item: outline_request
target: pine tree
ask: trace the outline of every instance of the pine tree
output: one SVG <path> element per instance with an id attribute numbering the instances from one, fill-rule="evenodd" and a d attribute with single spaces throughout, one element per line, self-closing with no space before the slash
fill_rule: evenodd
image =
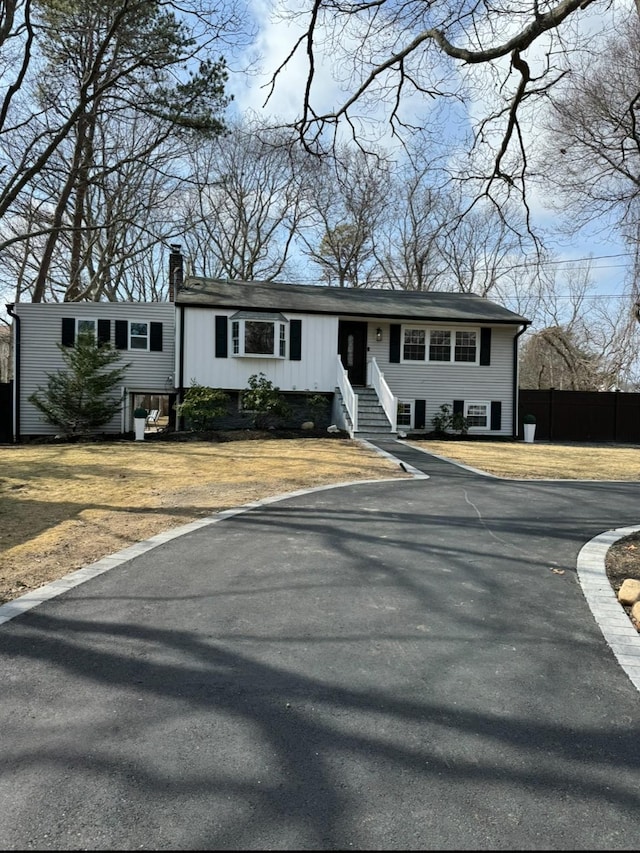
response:
<path id="1" fill-rule="evenodd" d="M 122 381 L 129 364 L 114 366 L 121 361 L 120 353 L 105 344 L 99 345 L 92 334 L 82 334 L 77 337 L 74 347 L 59 346 L 68 369 L 47 375 L 48 380 L 46 388 L 40 388 L 29 399 L 43 414 L 47 422 L 59 428 L 67 435 L 80 435 L 90 433 L 111 420 L 122 408 L 122 397 L 115 394 L 115 389 Z"/>

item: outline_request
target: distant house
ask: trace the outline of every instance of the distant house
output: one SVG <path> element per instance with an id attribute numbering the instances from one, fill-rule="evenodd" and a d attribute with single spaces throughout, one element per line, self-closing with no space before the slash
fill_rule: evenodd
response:
<path id="1" fill-rule="evenodd" d="M 124 408 L 104 431 L 127 432 L 133 430 L 132 411 L 142 401 L 161 399 L 169 412 L 193 382 L 228 391 L 236 414 L 242 411 L 241 395 L 250 376 L 262 373 L 293 400 L 320 393 L 332 402 L 331 420 L 352 436 L 396 435 L 398 431 L 429 432 L 433 417 L 444 403 L 467 417 L 472 434 L 517 436 L 517 350 L 519 337 L 529 324 L 527 319 L 487 299 L 472 294 L 353 289 L 261 282 L 235 282 L 189 276 L 184 281 L 180 246 L 173 245 L 169 261 L 171 301 L 163 303 L 107 303 L 17 304 L 10 307 L 14 319 L 14 437 L 55 433 L 28 399 L 45 382 L 47 373 L 64 367 L 58 344 L 72 346 L 78 333 L 87 329 L 122 352 L 125 361 L 131 363 L 122 388 Z"/>

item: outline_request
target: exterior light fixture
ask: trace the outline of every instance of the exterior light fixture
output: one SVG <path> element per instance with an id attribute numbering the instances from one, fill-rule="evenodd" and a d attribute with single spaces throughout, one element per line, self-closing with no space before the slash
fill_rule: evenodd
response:
<path id="1" fill-rule="evenodd" d="M 382 330 L 379 326 L 376 330 L 376 341 L 378 342 L 382 341 Z"/>

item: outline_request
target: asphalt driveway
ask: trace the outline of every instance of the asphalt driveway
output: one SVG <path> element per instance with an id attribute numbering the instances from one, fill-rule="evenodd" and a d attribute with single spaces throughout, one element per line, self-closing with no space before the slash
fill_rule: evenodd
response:
<path id="1" fill-rule="evenodd" d="M 558 849 L 637 849 L 640 832 L 640 696 L 611 652 L 590 612 L 575 572 L 578 553 L 587 540 L 611 528 L 640 523 L 640 483 L 509 482 L 480 476 L 392 441 L 380 446 L 428 473 L 428 479 L 360 484 L 292 497 L 223 519 L 148 551 L 0 626 L 0 849 Z"/>

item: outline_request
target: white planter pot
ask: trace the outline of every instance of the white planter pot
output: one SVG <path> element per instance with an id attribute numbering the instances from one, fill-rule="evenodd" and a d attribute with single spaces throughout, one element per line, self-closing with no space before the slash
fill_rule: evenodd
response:
<path id="1" fill-rule="evenodd" d="M 528 443 L 533 443 L 535 434 L 536 424 L 524 424 L 524 441 Z"/>
<path id="2" fill-rule="evenodd" d="M 135 440 L 144 440 L 145 428 L 146 422 L 146 418 L 134 418 Z"/>

